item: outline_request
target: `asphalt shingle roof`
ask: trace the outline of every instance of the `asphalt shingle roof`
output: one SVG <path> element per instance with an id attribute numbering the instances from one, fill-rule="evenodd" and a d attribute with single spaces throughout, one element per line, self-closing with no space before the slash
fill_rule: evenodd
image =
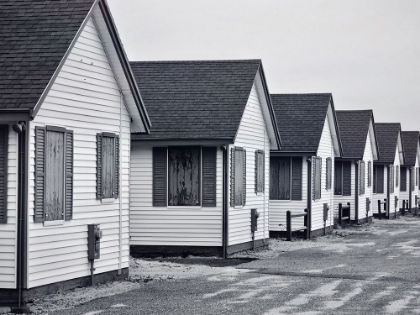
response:
<path id="1" fill-rule="evenodd" d="M 33 109 L 70 45 L 95 0 L 1 0 L 0 5 L 0 108 L 26 108 Z"/>
<path id="2" fill-rule="evenodd" d="M 296 151 L 315 152 L 317 151 L 327 113 L 329 103 L 332 97 L 329 92 L 324 94 L 271 94 L 271 97 L 277 122 L 282 141 L 281 151 Z"/>
<path id="3" fill-rule="evenodd" d="M 343 158 L 356 158 L 360 159 L 363 158 L 366 141 L 369 129 L 370 122 L 373 114 L 372 110 L 337 110 L 336 113 L 340 134 L 343 150 Z"/>
<path id="4" fill-rule="evenodd" d="M 379 160 L 376 162 L 389 163 L 394 163 L 395 156 L 398 140 L 398 134 L 401 129 L 400 123 L 375 123 L 375 127 L 379 151 Z"/>
<path id="5" fill-rule="evenodd" d="M 403 147 L 404 149 L 405 165 L 410 166 L 415 166 L 416 159 L 418 151 L 418 147 L 419 139 L 420 134 L 419 131 L 401 131 Z"/>
<path id="6" fill-rule="evenodd" d="M 129 62 L 135 77 L 150 118 L 152 126 L 149 135 L 132 134 L 132 139 L 234 139 L 255 79 L 261 65 L 261 60 L 229 60 L 225 61 L 172 61 L 150 62 Z"/>

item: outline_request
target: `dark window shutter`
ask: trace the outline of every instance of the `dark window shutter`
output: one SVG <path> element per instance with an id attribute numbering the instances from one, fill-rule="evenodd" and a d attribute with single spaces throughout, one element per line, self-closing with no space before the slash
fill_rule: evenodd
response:
<path id="1" fill-rule="evenodd" d="M 313 160 L 314 165 L 313 168 L 313 200 L 321 199 L 322 175 L 322 158 L 320 157 L 314 157 Z"/>
<path id="2" fill-rule="evenodd" d="M 361 195 L 365 194 L 365 163 L 364 161 L 360 161 L 359 166 L 359 195 Z"/>
<path id="3" fill-rule="evenodd" d="M 216 207 L 216 156 L 217 148 L 213 147 L 202 147 L 202 181 L 203 189 L 202 187 L 203 195 L 203 199 L 202 203 L 203 207 Z"/>
<path id="4" fill-rule="evenodd" d="M 8 129 L 9 129 L 8 125 L 0 125 L 0 223 L 7 223 L 7 183 L 8 161 Z"/>
<path id="5" fill-rule="evenodd" d="M 269 199 L 274 200 L 278 200 L 279 198 L 279 181 L 280 183 L 279 174 L 279 165 L 278 158 L 276 157 L 270 157 L 270 175 L 269 179 L 270 181 L 269 191 L 270 189 L 269 195 Z"/>
<path id="6" fill-rule="evenodd" d="M 331 189 L 332 185 L 332 160 L 329 156 L 326 160 L 326 188 L 327 190 Z"/>
<path id="7" fill-rule="evenodd" d="M 351 196 L 351 162 L 349 161 L 343 161 L 343 167 L 342 165 L 343 171 L 343 196 Z"/>
<path id="8" fill-rule="evenodd" d="M 343 176 L 342 168 L 343 162 L 341 161 L 335 161 L 335 171 L 334 173 L 335 177 L 334 194 L 337 195 L 342 195 L 342 181 L 343 183 L 342 174 Z"/>
<path id="9" fill-rule="evenodd" d="M 407 173 L 407 168 L 405 167 L 401 167 L 400 170 L 401 170 L 400 179 L 401 183 L 400 188 L 401 191 L 406 191 L 406 187 L 407 177 L 406 179 Z"/>
<path id="10" fill-rule="evenodd" d="M 391 165 L 389 168 L 389 172 L 390 172 L 388 181 L 389 179 L 390 191 L 392 193 L 394 193 L 394 165 Z"/>
<path id="11" fill-rule="evenodd" d="M 400 170 L 399 166 L 396 166 L 396 171 L 395 186 L 398 187 L 399 185 L 399 180 L 400 182 L 399 176 L 400 178 L 399 170 Z"/>
<path id="12" fill-rule="evenodd" d="M 291 199 L 294 200 L 302 200 L 302 157 L 292 157 L 292 194 Z"/>
<path id="13" fill-rule="evenodd" d="M 414 167 L 410 170 L 411 172 L 411 178 L 410 182 L 411 186 L 411 191 L 414 191 L 415 185 L 414 186 L 415 182 L 415 171 Z"/>
<path id="14" fill-rule="evenodd" d="M 260 150 L 256 150 L 255 153 L 255 193 L 260 193 L 264 192 L 264 162 L 265 160 L 264 151 Z"/>
<path id="15" fill-rule="evenodd" d="M 231 185 L 230 183 L 231 193 L 230 195 L 231 199 L 231 206 L 233 207 L 235 204 L 235 148 L 232 148 L 231 151 Z"/>
<path id="16" fill-rule="evenodd" d="M 156 147 L 158 148 L 153 148 L 153 206 L 166 206 L 167 184 L 167 148 Z"/>
<path id="17" fill-rule="evenodd" d="M 102 133 L 98 133 L 97 136 L 97 173 L 96 188 L 97 199 L 102 199 Z"/>
<path id="18" fill-rule="evenodd" d="M 44 222 L 44 214 L 45 192 L 45 149 L 46 133 L 46 129 L 42 127 L 35 127 L 35 197 L 34 218 L 34 222 Z"/>
<path id="19" fill-rule="evenodd" d="M 120 139 L 117 135 L 115 138 L 115 169 L 114 188 L 115 186 L 114 193 L 114 198 L 118 198 L 120 193 Z"/>
<path id="20" fill-rule="evenodd" d="M 258 167 L 259 152 L 257 149 L 255 152 L 255 175 L 254 173 L 255 177 L 255 193 L 257 193 L 259 192 L 258 181 L 258 174 L 259 176 Z"/>
<path id="21" fill-rule="evenodd" d="M 244 148 L 243 153 L 243 201 L 242 205 L 245 206 L 246 204 L 246 151 Z"/>
<path id="22" fill-rule="evenodd" d="M 73 132 L 68 130 L 65 134 L 65 170 L 66 174 L 65 181 L 65 220 L 71 220 L 73 215 L 73 176 L 74 156 L 73 147 L 74 149 L 73 142 Z"/>
<path id="23" fill-rule="evenodd" d="M 371 161 L 368 161 L 368 170 L 367 168 L 368 176 L 368 187 L 371 187 L 372 185 L 372 173 L 371 175 L 372 170 L 372 166 Z"/>
<path id="24" fill-rule="evenodd" d="M 381 194 L 384 193 L 384 165 L 378 165 L 376 169 L 377 177 L 377 181 L 376 183 L 377 187 L 376 192 Z"/>

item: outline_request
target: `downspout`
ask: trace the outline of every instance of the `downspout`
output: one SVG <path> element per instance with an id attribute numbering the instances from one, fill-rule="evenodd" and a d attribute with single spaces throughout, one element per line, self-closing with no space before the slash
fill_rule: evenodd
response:
<path id="1" fill-rule="evenodd" d="M 122 271 L 122 173 L 123 175 L 122 168 L 122 114 L 122 105 L 123 107 L 122 91 L 120 91 L 120 116 L 119 135 L 120 139 L 119 144 L 119 183 L 118 182 L 119 188 L 119 242 L 119 258 L 118 271 L 118 275 L 121 275 Z"/>
<path id="2" fill-rule="evenodd" d="M 308 157 L 307 162 L 308 169 L 307 172 L 307 202 L 308 216 L 307 220 L 308 224 L 309 236 L 311 233 L 311 226 L 312 208 L 311 210 L 312 202 L 312 162 L 311 157 Z"/>
<path id="3" fill-rule="evenodd" d="M 29 122 L 25 122 L 25 126 L 19 134 L 18 132 L 18 181 L 17 186 L 18 206 L 18 220 L 17 243 L 17 276 L 18 302 L 17 308 L 13 308 L 12 311 L 17 312 L 25 313 L 29 312 L 29 308 L 25 306 L 23 293 L 23 289 L 26 287 L 27 275 L 26 273 L 27 259 L 27 199 L 28 175 L 27 169 L 29 164 L 28 160 L 29 154 L 29 135 L 28 131 L 29 127 Z"/>
<path id="4" fill-rule="evenodd" d="M 356 161 L 355 164 L 355 221 L 358 225 L 359 215 L 359 167 L 360 161 Z"/>
<path id="5" fill-rule="evenodd" d="M 228 193 L 228 171 L 227 167 L 228 151 L 228 145 L 224 145 L 220 147 L 223 153 L 223 169 L 222 192 L 223 190 L 222 197 L 223 202 L 222 209 L 222 255 L 225 260 L 227 257 L 228 235 L 228 205 L 227 201 Z"/>
<path id="6" fill-rule="evenodd" d="M 390 183 L 391 169 L 391 165 L 388 165 L 387 168 L 387 200 L 386 205 L 387 203 L 386 216 L 388 220 L 390 217 L 390 204 L 391 206 L 390 197 L 391 193 L 390 192 Z"/>

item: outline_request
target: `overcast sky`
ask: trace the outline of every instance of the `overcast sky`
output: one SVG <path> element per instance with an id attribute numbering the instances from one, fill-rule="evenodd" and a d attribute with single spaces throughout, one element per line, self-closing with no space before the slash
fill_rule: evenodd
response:
<path id="1" fill-rule="evenodd" d="M 401 122 L 403 130 L 420 130 L 420 0 L 212 0 L 108 0 L 123 43 L 130 60 L 246 59 L 251 58 L 262 59 L 270 93 L 289 93 L 332 92 L 336 109 L 374 109 L 375 122 Z"/>

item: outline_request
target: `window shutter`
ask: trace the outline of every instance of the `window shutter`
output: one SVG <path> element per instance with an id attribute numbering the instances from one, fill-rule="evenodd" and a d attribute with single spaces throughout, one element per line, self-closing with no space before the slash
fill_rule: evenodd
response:
<path id="1" fill-rule="evenodd" d="M 46 129 L 42 127 L 35 127 L 35 197 L 34 218 L 34 222 L 44 222 L 44 214 L 45 192 L 45 147 L 46 133 Z"/>
<path id="2" fill-rule="evenodd" d="M 114 198 L 118 198 L 120 193 L 120 140 L 119 136 L 116 136 L 115 139 L 115 167 L 114 190 Z"/>
<path id="3" fill-rule="evenodd" d="M 396 166 L 396 171 L 395 186 L 398 187 L 399 185 L 399 176 L 400 178 L 399 173 L 399 168 L 400 170 L 399 166 Z"/>
<path id="4" fill-rule="evenodd" d="M 351 162 L 349 161 L 343 161 L 343 196 L 351 196 Z"/>
<path id="5" fill-rule="evenodd" d="M 73 131 L 66 131 L 65 136 L 65 170 L 66 174 L 65 181 L 65 220 L 72 220 L 73 210 L 73 170 L 74 160 L 73 147 L 74 149 L 73 142 Z"/>
<path id="6" fill-rule="evenodd" d="M 243 149 L 243 201 L 242 205 L 245 206 L 246 204 L 246 151 L 247 150 Z"/>
<path id="7" fill-rule="evenodd" d="M 342 195 L 342 185 L 343 181 L 342 177 L 343 173 L 342 168 L 343 162 L 341 161 L 335 161 L 335 170 L 334 174 L 335 176 L 334 180 L 335 180 L 334 190 L 334 194 L 337 195 Z"/>
<path id="8" fill-rule="evenodd" d="M 292 194 L 291 199 L 294 200 L 302 200 L 302 157 L 292 157 Z"/>
<path id="9" fill-rule="evenodd" d="M 402 191 L 406 191 L 406 186 L 407 178 L 406 180 L 407 172 L 405 167 L 401 167 L 400 182 L 401 180 L 400 190 Z"/>
<path id="10" fill-rule="evenodd" d="M 372 183 L 372 173 L 371 175 L 372 168 L 371 161 L 368 161 L 368 171 L 367 169 L 368 175 L 368 187 L 371 187 Z"/>
<path id="11" fill-rule="evenodd" d="M 326 188 L 327 190 L 331 189 L 332 185 L 332 160 L 329 156 L 326 160 Z"/>
<path id="12" fill-rule="evenodd" d="M 8 125 L 0 125 L 0 223 L 7 223 L 7 182 L 8 160 L 8 129 L 9 129 Z"/>
<path id="13" fill-rule="evenodd" d="M 365 163 L 364 161 L 360 161 L 359 166 L 359 195 L 361 195 L 365 194 Z"/>
<path id="14" fill-rule="evenodd" d="M 414 191 L 415 185 L 414 186 L 415 180 L 415 171 L 414 167 L 410 170 L 411 174 L 411 178 L 410 182 L 411 186 L 411 191 Z"/>
<path id="15" fill-rule="evenodd" d="M 98 133 L 97 136 L 97 179 L 96 183 L 97 189 L 96 188 L 97 199 L 102 199 L 102 133 Z"/>
<path id="16" fill-rule="evenodd" d="M 313 157 L 313 184 L 313 200 L 320 199 L 321 197 L 322 177 L 322 158 L 320 157 Z"/>
<path id="17" fill-rule="evenodd" d="M 202 183 L 203 199 L 202 203 L 203 207 L 216 207 L 216 158 L 217 148 L 213 147 L 202 147 Z"/>
<path id="18" fill-rule="evenodd" d="M 378 193 L 384 193 L 384 165 L 378 165 L 376 169 L 377 174 L 376 191 Z"/>
<path id="19" fill-rule="evenodd" d="M 259 154 L 259 150 L 256 150 L 255 153 L 255 175 L 254 173 L 255 177 L 255 193 L 258 193 L 258 162 Z"/>
<path id="20" fill-rule="evenodd" d="M 392 164 L 389 168 L 389 179 L 388 177 L 390 188 L 390 192 L 393 193 L 394 191 L 394 167 Z"/>
<path id="21" fill-rule="evenodd" d="M 167 148 L 158 147 L 153 149 L 153 206 L 166 206 L 167 204 L 166 198 L 167 194 Z"/>
<path id="22" fill-rule="evenodd" d="M 231 151 L 231 196 L 231 205 L 232 207 L 235 206 L 235 148 L 232 148 Z"/>

